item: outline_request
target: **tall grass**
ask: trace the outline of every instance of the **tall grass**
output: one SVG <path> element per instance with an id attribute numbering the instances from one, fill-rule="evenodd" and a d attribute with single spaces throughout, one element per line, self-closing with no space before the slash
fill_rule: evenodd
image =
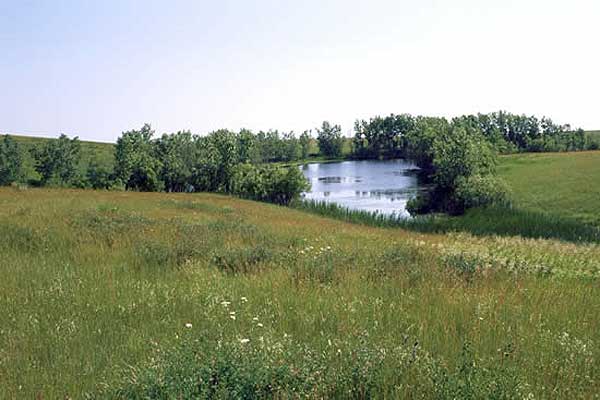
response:
<path id="1" fill-rule="evenodd" d="M 208 194 L 195 195 L 34 189 L 25 191 L 0 190 L 0 398 L 268 398 L 592 398 L 600 392 L 600 301 L 600 246 L 593 244 L 462 234 L 440 235 L 350 224 L 283 207 Z"/>
<path id="2" fill-rule="evenodd" d="M 465 232 L 480 236 L 494 235 L 503 236 L 520 236 L 530 238 L 553 239 L 575 242 L 581 242 L 600 243 L 600 228 L 595 226 L 583 223 L 572 218 L 551 214 L 505 207 L 490 207 L 469 210 L 465 215 L 458 217 L 452 217 L 445 215 L 427 215 L 408 218 L 394 214 L 390 215 L 360 210 L 354 210 L 332 203 L 310 200 L 295 202 L 294 207 L 297 209 L 353 223 L 386 228 L 395 227 L 425 233 Z"/>

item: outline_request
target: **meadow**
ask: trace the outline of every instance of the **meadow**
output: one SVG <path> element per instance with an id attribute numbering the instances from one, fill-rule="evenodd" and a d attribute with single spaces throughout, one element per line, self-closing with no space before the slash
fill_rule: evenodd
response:
<path id="1" fill-rule="evenodd" d="M 600 151 L 588 151 L 572 153 L 534 153 L 504 156 L 500 158 L 499 175 L 509 183 L 512 191 L 512 196 L 516 207 L 530 211 L 548 213 L 572 218 L 581 222 L 600 226 L 600 169 Z"/>
<path id="2" fill-rule="evenodd" d="M 301 398 L 597 398 L 600 391 L 600 245 L 591 243 L 452 233 L 438 234 L 346 223 L 297 210 L 212 194 L 181 194 L 2 188 L 0 194 L 0 398 Z"/>

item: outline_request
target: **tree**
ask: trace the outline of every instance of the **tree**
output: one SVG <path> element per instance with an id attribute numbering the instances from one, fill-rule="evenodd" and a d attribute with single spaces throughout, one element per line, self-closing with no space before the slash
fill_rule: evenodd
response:
<path id="1" fill-rule="evenodd" d="M 192 178 L 193 185 L 196 190 L 205 191 L 229 192 L 234 168 L 239 162 L 238 150 L 237 147 L 238 141 L 235 133 L 225 130 L 218 130 L 198 139 L 198 156 L 195 163 Z"/>
<path id="2" fill-rule="evenodd" d="M 319 149 L 322 155 L 329 158 L 337 158 L 342 156 L 343 140 L 341 132 L 341 127 L 338 125 L 331 125 L 327 120 L 322 123 L 321 129 L 317 129 Z"/>
<path id="3" fill-rule="evenodd" d="M 61 134 L 59 138 L 55 140 L 48 140 L 42 145 L 38 145 L 32 149 L 32 155 L 35 161 L 35 168 L 41 177 L 41 183 L 44 185 L 57 185 L 62 186 L 74 184 L 79 177 L 79 166 L 81 157 L 80 150 L 80 143 L 77 136 L 70 140 L 66 135 Z"/>
<path id="4" fill-rule="evenodd" d="M 446 212 L 454 215 L 463 213 L 468 207 L 483 206 L 507 201 L 505 185 L 494 177 L 497 160 L 494 148 L 486 139 L 477 127 L 461 119 L 455 119 L 447 130 L 442 131 L 433 137 L 429 153 L 431 164 L 430 168 L 433 187 L 429 192 L 421 195 L 410 201 L 407 207 L 411 213 Z"/>
<path id="5" fill-rule="evenodd" d="M 301 149 L 299 141 L 295 136 L 293 132 L 292 132 L 282 134 L 282 140 L 284 148 L 284 161 L 294 161 L 299 159 L 301 155 Z"/>
<path id="6" fill-rule="evenodd" d="M 101 163 L 95 158 L 90 161 L 86 173 L 87 184 L 92 188 L 95 189 L 110 189 L 114 183 L 111 169 L 106 165 Z"/>
<path id="7" fill-rule="evenodd" d="M 310 131 L 305 131 L 300 135 L 299 139 L 300 149 L 300 153 L 301 159 L 306 160 L 309 156 L 310 146 L 311 140 L 311 136 Z"/>
<path id="8" fill-rule="evenodd" d="M 247 129 L 241 129 L 237 137 L 238 158 L 241 163 L 250 162 L 260 162 L 261 160 L 260 156 L 257 151 L 257 146 L 255 137 L 251 131 Z"/>
<path id="9" fill-rule="evenodd" d="M 196 154 L 193 135 L 188 131 L 180 131 L 174 134 L 163 134 L 161 138 L 157 139 L 154 143 L 156 157 L 161 161 L 161 166 L 159 178 L 164 184 L 164 190 L 171 192 L 182 192 L 186 190 L 192 175 L 193 165 L 195 161 Z"/>
<path id="10" fill-rule="evenodd" d="M 21 180 L 23 175 L 22 168 L 22 154 L 18 144 L 11 136 L 5 134 L 0 145 L 0 186 L 7 185 Z"/>
<path id="11" fill-rule="evenodd" d="M 155 149 L 152 140 L 154 133 L 149 124 L 145 124 L 141 130 L 133 130 L 125 132 L 118 138 L 115 150 L 115 176 L 129 189 L 144 191 L 158 191 L 162 190 L 164 185 L 160 178 L 162 163 L 155 154 Z"/>
<path id="12" fill-rule="evenodd" d="M 398 115 L 392 114 L 383 118 L 378 116 L 367 121 L 358 119 L 355 123 L 355 135 L 353 139 L 353 150 L 355 157 L 362 158 L 397 158 L 406 156 L 406 136 L 414 129 L 415 121 L 413 117 L 407 114 Z"/>

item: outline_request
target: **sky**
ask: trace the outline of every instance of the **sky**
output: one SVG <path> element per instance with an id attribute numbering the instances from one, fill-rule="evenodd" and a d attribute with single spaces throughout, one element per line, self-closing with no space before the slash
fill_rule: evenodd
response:
<path id="1" fill-rule="evenodd" d="M 600 0 L 398 0 L 206 1 L 96 0 L 0 1 L 0 133 L 55 137 L 61 133 L 87 140 L 114 142 L 121 133 L 150 122 L 158 134 L 187 130 L 201 135 L 219 128 L 263 130 L 274 129 L 299 132 L 319 126 L 324 119 L 342 125 L 343 133 L 350 134 L 355 120 L 396 113 L 453 117 L 464 114 L 502 110 L 551 117 L 554 121 L 588 129 L 600 129 Z"/>

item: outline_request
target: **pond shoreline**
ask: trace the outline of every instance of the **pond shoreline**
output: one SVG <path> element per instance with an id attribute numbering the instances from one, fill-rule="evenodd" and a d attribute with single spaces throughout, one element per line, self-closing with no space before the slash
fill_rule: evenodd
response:
<path id="1" fill-rule="evenodd" d="M 411 161 L 404 159 L 393 160 L 346 160 L 303 164 L 298 166 L 311 184 L 311 190 L 302 194 L 305 200 L 321 201 L 333 203 L 354 210 L 380 213 L 386 215 L 409 216 L 405 204 L 423 188 L 418 176 L 420 169 Z"/>

